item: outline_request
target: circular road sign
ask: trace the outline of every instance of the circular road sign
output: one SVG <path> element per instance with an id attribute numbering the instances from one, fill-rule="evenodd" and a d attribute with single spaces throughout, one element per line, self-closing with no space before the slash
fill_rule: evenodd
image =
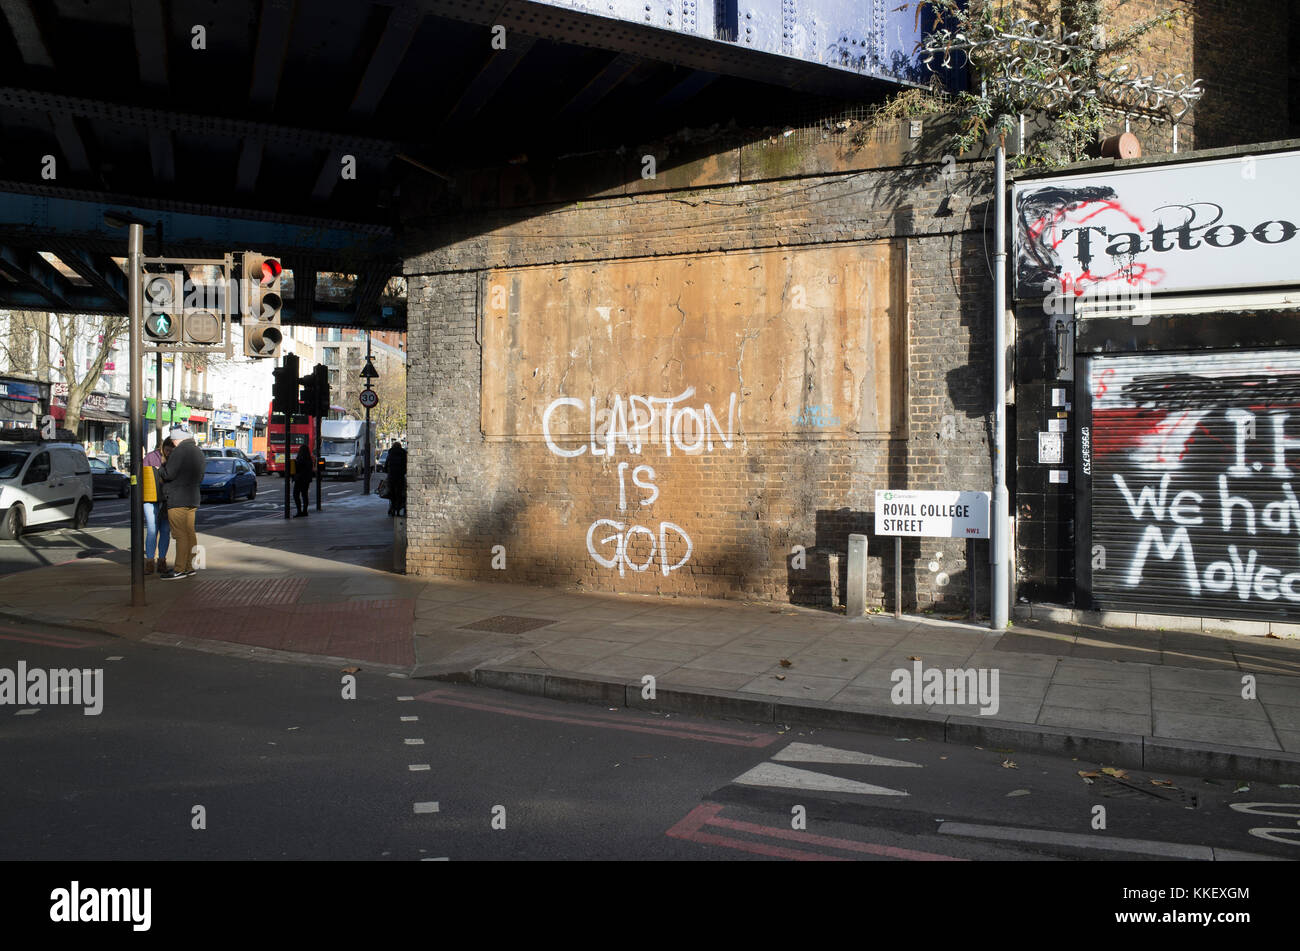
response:
<path id="1" fill-rule="evenodd" d="M 359 397 L 361 405 L 366 408 L 373 408 L 379 404 L 379 398 L 377 392 L 373 390 L 361 390 Z"/>

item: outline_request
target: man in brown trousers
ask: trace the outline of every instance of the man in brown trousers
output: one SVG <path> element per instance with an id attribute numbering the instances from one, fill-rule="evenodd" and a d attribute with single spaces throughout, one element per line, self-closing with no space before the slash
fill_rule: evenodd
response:
<path id="1" fill-rule="evenodd" d="M 167 508 L 167 515 L 177 550 L 173 570 L 160 573 L 159 578 L 166 580 L 185 578 L 194 575 L 193 562 L 197 541 L 195 526 L 195 515 L 200 502 L 200 487 L 206 467 L 206 458 L 195 442 L 193 435 L 183 424 L 172 428 L 170 435 L 176 446 L 159 472 L 162 479 Z"/>

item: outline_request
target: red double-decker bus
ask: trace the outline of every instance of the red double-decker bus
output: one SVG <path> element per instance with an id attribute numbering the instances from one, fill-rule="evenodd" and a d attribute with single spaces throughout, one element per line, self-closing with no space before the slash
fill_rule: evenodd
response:
<path id="1" fill-rule="evenodd" d="M 267 448 L 267 472 L 283 472 L 285 465 L 285 418 L 283 414 L 273 413 L 273 404 L 268 407 Z M 305 443 L 315 459 L 317 452 L 315 441 L 316 421 L 314 417 L 302 414 L 292 416 L 289 426 L 290 458 L 296 456 L 299 447 Z"/>

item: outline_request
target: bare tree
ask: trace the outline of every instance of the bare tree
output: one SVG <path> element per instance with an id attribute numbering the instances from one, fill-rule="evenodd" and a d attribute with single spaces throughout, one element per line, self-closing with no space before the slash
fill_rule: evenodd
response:
<path id="1" fill-rule="evenodd" d="M 389 366 L 374 387 L 380 398 L 379 405 L 371 412 L 372 423 L 381 434 L 394 435 L 405 433 L 407 428 L 406 366 L 396 361 L 389 361 Z"/>
<path id="2" fill-rule="evenodd" d="M 129 321 L 126 315 L 91 316 L 85 315 L 55 314 L 48 324 L 47 335 L 62 355 L 61 373 L 67 385 L 65 428 L 75 433 L 79 426 L 84 400 L 98 385 L 109 355 L 117 339 L 127 331 Z M 83 372 L 76 361 L 77 342 L 85 339 L 89 355 L 87 367 Z"/>
<path id="3" fill-rule="evenodd" d="M 50 350 L 48 336 L 49 315 L 45 312 L 21 310 L 9 312 L 8 332 L 0 342 L 0 350 L 7 372 L 28 377 L 43 382 L 50 382 Z"/>

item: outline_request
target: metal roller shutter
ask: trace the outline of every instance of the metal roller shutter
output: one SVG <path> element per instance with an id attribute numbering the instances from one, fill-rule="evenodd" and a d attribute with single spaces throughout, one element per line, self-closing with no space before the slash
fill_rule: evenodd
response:
<path id="1" fill-rule="evenodd" d="M 1079 563 L 1087 566 L 1093 602 L 1102 609 L 1200 616 L 1300 621 L 1300 350 L 1104 356 L 1085 360 L 1087 415 L 1081 419 L 1080 524 L 1087 527 Z"/>

